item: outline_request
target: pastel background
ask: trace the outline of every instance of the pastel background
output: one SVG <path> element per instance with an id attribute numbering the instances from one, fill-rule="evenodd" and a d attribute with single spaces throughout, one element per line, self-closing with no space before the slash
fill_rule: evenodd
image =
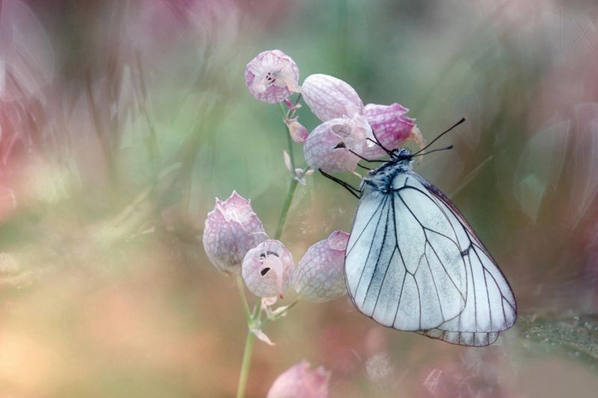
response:
<path id="1" fill-rule="evenodd" d="M 400 103 L 410 108 L 426 141 L 464 115 L 469 121 L 442 141 L 456 145 L 454 150 L 428 156 L 415 169 L 452 197 L 489 247 L 510 281 L 518 299 L 520 318 L 496 346 L 480 349 L 464 348 L 383 328 L 357 313 L 347 298 L 323 304 L 299 303 L 286 318 L 265 328 L 275 347 L 257 341 L 248 384 L 248 397 L 263 397 L 278 374 L 303 359 L 331 370 L 330 397 L 532 397 L 593 396 L 598 388 L 598 227 L 598 5 L 590 0 L 275 1 L 211 0 L 147 1 L 1 0 L 0 13 L 0 395 L 8 397 L 234 397 L 245 335 L 245 323 L 234 280 L 218 272 L 208 261 L 201 246 L 202 224 L 216 197 L 226 198 L 234 190 L 248 198 L 270 234 L 274 232 L 289 179 L 281 156 L 287 142 L 278 107 L 255 101 L 242 80 L 246 63 L 262 50 L 279 48 L 296 60 L 302 79 L 313 73 L 331 74 L 351 83 L 365 102 Z M 282 238 L 297 262 L 311 244 L 338 229 L 349 230 L 358 201 L 329 181 L 316 174 L 299 187 Z M 304 108 L 299 118 L 311 131 L 319 122 Z"/>

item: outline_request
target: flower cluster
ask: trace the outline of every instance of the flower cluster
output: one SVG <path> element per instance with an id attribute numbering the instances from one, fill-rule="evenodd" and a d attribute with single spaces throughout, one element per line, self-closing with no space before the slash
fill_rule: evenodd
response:
<path id="1" fill-rule="evenodd" d="M 299 266 L 295 267 L 293 256 L 281 241 L 268 238 L 261 221 L 251 207 L 250 201 L 234 192 L 225 200 L 216 199 L 216 205 L 206 218 L 203 237 L 204 249 L 211 262 L 220 270 L 227 273 L 240 273 L 248 289 L 256 296 L 266 298 L 282 298 L 291 287 L 303 298 L 309 301 L 320 302 L 338 298 L 346 293 L 343 270 L 344 256 L 349 234 L 342 231 L 335 231 L 325 240 L 316 243 L 309 248 L 299 262 Z"/>
<path id="2" fill-rule="evenodd" d="M 279 49 L 260 53 L 246 65 L 245 81 L 251 95 L 262 102 L 283 104 L 283 122 L 290 137 L 288 151 L 283 151 L 284 162 L 290 173 L 291 182 L 288 199 L 274 240 L 266 234 L 263 224 L 252 208 L 250 202 L 235 192 L 226 200 L 216 199 L 215 208 L 207 215 L 203 236 L 203 245 L 209 259 L 221 272 L 240 274 L 248 290 L 262 299 L 253 314 L 247 313 L 249 331 L 266 343 L 273 344 L 261 329 L 261 311 L 265 310 L 268 319 L 273 320 L 283 316 L 290 306 L 271 308 L 278 299 L 284 298 L 289 290 L 294 290 L 297 299 L 315 302 L 329 301 L 345 295 L 344 260 L 349 234 L 339 230 L 333 232 L 325 239 L 308 247 L 296 266 L 290 251 L 279 239 L 296 183 L 305 184 L 308 177 L 317 169 L 330 173 L 353 172 L 361 159 L 377 159 L 387 155 L 386 151 L 396 149 L 410 138 L 422 146 L 421 135 L 413 120 L 405 115 L 408 110 L 397 102 L 389 105 L 364 104 L 356 90 L 343 80 L 324 74 L 312 74 L 299 85 L 299 70 L 295 62 Z M 303 397 L 326 398 L 329 373 L 320 368 L 311 371 L 307 362 L 303 361 L 282 374 L 274 383 L 268 394 L 268 398 L 285 397 Z M 310 131 L 298 121 L 297 112 L 301 98 L 321 123 Z M 306 166 L 302 168 L 295 164 L 292 142 L 302 145 Z M 299 94 L 294 104 L 290 99 L 293 93 Z"/>
<path id="3" fill-rule="evenodd" d="M 303 99 L 309 108 L 322 122 L 310 132 L 294 118 L 285 120 L 293 140 L 304 145 L 304 154 L 307 164 L 313 169 L 321 169 L 330 173 L 354 171 L 360 158 L 356 154 L 369 159 L 375 159 L 386 155 L 382 147 L 392 150 L 397 148 L 410 138 L 421 146 L 422 142 L 421 134 L 413 119 L 406 116 L 408 109 L 397 103 L 383 105 L 370 103 L 365 105 L 355 89 L 345 81 L 329 75 L 321 74 L 314 74 L 307 77 L 299 87 L 299 71 L 295 62 L 280 50 L 263 51 L 248 63 L 245 72 L 246 84 L 251 94 L 257 99 L 268 103 L 287 102 L 293 92 L 301 93 Z"/>

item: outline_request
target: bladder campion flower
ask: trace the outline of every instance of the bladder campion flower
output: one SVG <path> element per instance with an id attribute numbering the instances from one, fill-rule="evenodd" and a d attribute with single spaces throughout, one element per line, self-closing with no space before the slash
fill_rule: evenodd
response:
<path id="1" fill-rule="evenodd" d="M 362 101 L 356 91 L 347 83 L 342 80 L 332 76 L 323 74 L 314 74 L 307 77 L 304 81 L 302 87 L 302 92 L 303 98 L 311 110 L 320 120 L 325 121 L 341 117 L 350 117 L 356 114 L 361 114 L 364 106 Z"/>
<path id="2" fill-rule="evenodd" d="M 215 208 L 208 213 L 202 238 L 205 251 L 210 261 L 220 270 L 226 272 L 239 272 L 242 261 L 248 250 L 256 246 L 267 238 L 262 222 L 254 212 L 249 201 L 233 191 L 230 197 L 224 201 L 217 198 Z"/>
<path id="3" fill-rule="evenodd" d="M 262 297 L 278 297 L 282 298 L 284 293 L 288 289 L 290 279 L 294 266 L 293 258 L 289 250 L 280 241 L 268 239 L 261 243 L 246 253 L 242 263 L 242 276 L 248 289 L 257 296 Z"/>
<path id="4" fill-rule="evenodd" d="M 331 233 L 329 237 L 316 243 L 309 247 L 299 263 L 293 274 L 292 285 L 296 292 L 303 298 L 309 301 L 316 302 L 322 302 L 332 300 L 347 294 L 344 273 L 344 262 L 345 252 L 348 241 L 350 235 L 346 232 L 338 230 Z"/>
<path id="5" fill-rule="evenodd" d="M 276 103 L 281 102 L 288 98 L 292 92 L 301 92 L 298 82 L 299 76 L 299 70 L 295 62 L 287 55 L 283 52 L 275 49 L 262 52 L 259 54 L 248 63 L 245 70 L 245 79 L 249 92 L 257 99 L 269 103 Z"/>
<path id="6" fill-rule="evenodd" d="M 329 120 L 317 126 L 307 138 L 304 147 L 304 154 L 307 164 L 314 169 L 321 169 L 330 173 L 348 171 L 353 171 L 360 159 L 354 154 L 349 151 L 350 150 L 360 153 L 367 144 L 366 137 L 372 133 L 369 125 L 363 116 L 359 115 L 350 118 L 337 118 Z"/>
<path id="7" fill-rule="evenodd" d="M 321 367 L 311 369 L 309 363 L 305 360 L 293 366 L 283 373 L 275 380 L 267 394 L 267 398 L 328 398 L 328 385 L 330 378 L 330 372 Z"/>
<path id="8" fill-rule="evenodd" d="M 413 139 L 421 148 L 423 145 L 423 140 L 420 132 L 413 119 L 406 116 L 408 109 L 397 103 L 389 105 L 368 104 L 364 107 L 363 112 L 369 123 L 375 136 L 384 147 L 391 150 L 397 148 L 408 139 Z M 380 146 L 376 145 L 367 146 L 361 154 L 368 158 L 377 158 L 386 154 Z"/>
<path id="9" fill-rule="evenodd" d="M 378 158 L 386 155 L 385 151 L 379 146 L 370 141 L 377 138 L 384 147 L 390 150 L 397 148 L 408 139 L 413 139 L 422 147 L 422 140 L 421 134 L 415 125 L 414 120 L 406 116 L 408 109 L 397 103 L 389 105 L 369 104 L 364 106 L 362 101 L 356 91 L 347 83 L 337 78 L 321 74 L 307 76 L 302 87 L 303 98 L 314 114 L 324 122 L 338 118 L 350 118 L 354 120 L 361 115 L 371 127 L 365 130 L 367 134 L 357 134 L 353 136 L 353 140 L 361 142 L 348 147 L 366 158 Z"/>

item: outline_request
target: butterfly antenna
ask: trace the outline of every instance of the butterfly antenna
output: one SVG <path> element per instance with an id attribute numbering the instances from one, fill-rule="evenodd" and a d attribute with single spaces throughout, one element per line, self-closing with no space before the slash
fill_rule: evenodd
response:
<path id="1" fill-rule="evenodd" d="M 432 145 L 443 136 L 458 126 L 466 121 L 466 117 L 464 117 L 455 123 L 447 129 L 434 138 L 432 141 L 418 151 L 411 155 L 415 156 L 419 154 Z M 427 152 L 430 153 L 432 152 Z"/>
<path id="2" fill-rule="evenodd" d="M 450 146 L 442 147 L 444 148 L 433 149 L 427 152 L 419 153 L 421 152 L 419 152 L 410 156 L 412 157 L 417 156 L 422 156 L 430 154 L 436 152 L 449 150 L 453 149 L 454 146 L 452 145 L 448 145 Z"/>
<path id="3" fill-rule="evenodd" d="M 374 130 L 372 128 L 372 135 L 373 135 L 375 140 L 368 138 L 366 139 L 368 140 L 379 146 L 390 156 L 392 155 L 392 151 L 385 147 L 380 141 L 377 137 Z"/>

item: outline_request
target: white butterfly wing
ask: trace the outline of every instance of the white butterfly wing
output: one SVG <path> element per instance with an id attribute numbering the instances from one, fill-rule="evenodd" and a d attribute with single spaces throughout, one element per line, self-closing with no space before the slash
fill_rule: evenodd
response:
<path id="1" fill-rule="evenodd" d="M 400 330 L 415 331 L 456 344 L 473 345 L 487 345 L 496 340 L 499 331 L 510 327 L 515 319 L 515 301 L 510 288 L 501 272 L 456 208 L 433 186 L 415 173 L 401 173 L 395 179 L 392 192 L 385 193 L 375 190 L 364 190 L 347 248 L 345 263 L 347 285 L 350 297 L 361 312 L 382 324 Z"/>
<path id="2" fill-rule="evenodd" d="M 467 235 L 466 246 L 461 249 L 467 265 L 467 303 L 464 310 L 458 317 L 448 321 L 436 328 L 422 332 L 430 337 L 438 338 L 451 343 L 478 346 L 483 346 L 491 344 L 498 338 L 499 332 L 508 329 L 514 324 L 517 314 L 517 307 L 515 298 L 510 285 L 492 257 L 459 211 L 443 193 L 419 175 L 412 173 L 413 177 L 426 188 L 428 194 L 440 208 L 444 207 L 444 212 L 452 225 L 458 230 L 463 232 Z"/>

